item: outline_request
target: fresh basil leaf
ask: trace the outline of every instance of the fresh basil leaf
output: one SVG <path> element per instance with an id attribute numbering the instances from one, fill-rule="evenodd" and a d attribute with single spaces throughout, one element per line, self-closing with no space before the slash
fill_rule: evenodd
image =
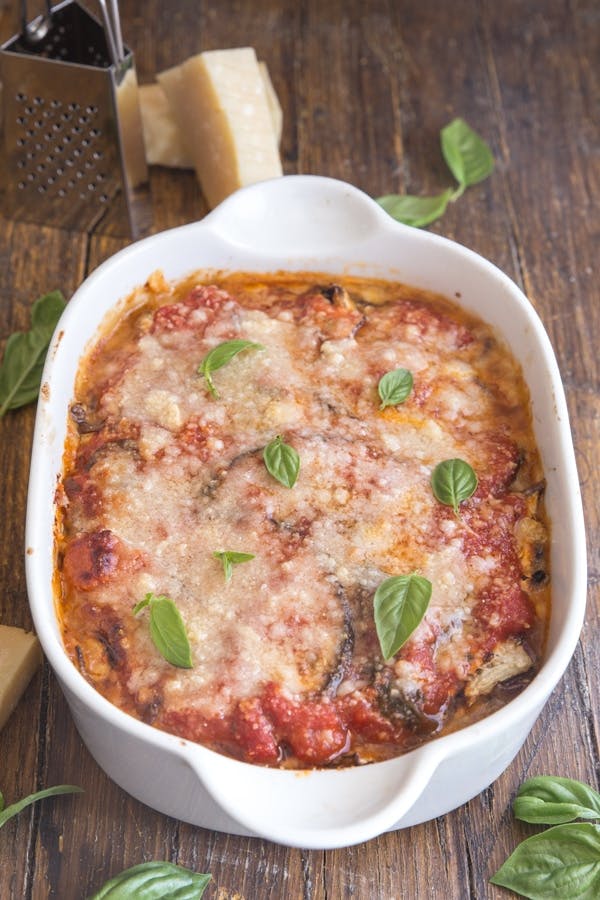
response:
<path id="1" fill-rule="evenodd" d="M 18 408 L 31 402 L 38 396 L 44 363 L 48 347 L 57 323 L 66 305 L 66 301 L 60 291 L 53 291 L 37 299 L 32 307 L 30 331 L 13 333 L 7 340 L 2 363 L 0 367 L 0 418 L 9 410 Z"/>
<path id="2" fill-rule="evenodd" d="M 423 576 L 413 573 L 408 575 L 394 576 L 388 578 L 379 585 L 374 596 L 374 619 L 383 657 L 387 660 L 393 657 L 408 639 L 422 620 L 430 601 L 433 585 Z"/>
<path id="3" fill-rule="evenodd" d="M 281 435 L 272 440 L 264 449 L 263 454 L 263 459 L 268 472 L 277 480 L 286 487 L 292 488 L 296 482 L 299 473 L 300 465 L 300 458 L 296 450 L 282 441 Z"/>
<path id="4" fill-rule="evenodd" d="M 413 377 L 410 371 L 404 368 L 400 368 L 383 375 L 378 384 L 378 391 L 381 402 L 380 410 L 389 406 L 394 406 L 404 402 L 412 391 L 413 383 Z"/>
<path id="5" fill-rule="evenodd" d="M 225 581 L 227 582 L 231 579 L 233 572 L 233 566 L 256 558 L 254 554 L 235 551 L 218 551 L 213 553 L 214 558 L 221 560 L 224 569 Z"/>
<path id="6" fill-rule="evenodd" d="M 210 874 L 201 874 L 169 862 L 151 861 L 127 869 L 104 884 L 89 900 L 200 900 L 211 878 Z"/>
<path id="7" fill-rule="evenodd" d="M 5 808 L 3 797 L 0 806 L 0 828 L 10 819 L 35 802 L 46 798 L 66 794 L 83 792 L 82 788 L 71 785 L 58 785 L 31 794 Z"/>
<path id="8" fill-rule="evenodd" d="M 395 194 L 387 195 L 377 198 L 377 203 L 396 220 L 404 224 L 416 227 L 423 227 L 435 221 L 443 215 L 452 196 L 453 192 L 450 188 L 440 194 L 430 197 L 422 197 L 411 195 L 403 195 Z"/>
<path id="9" fill-rule="evenodd" d="M 263 345 L 246 340 L 231 340 L 222 343 L 213 348 L 201 362 L 198 368 L 198 373 L 204 376 L 209 391 L 215 397 L 219 397 L 211 377 L 213 372 L 221 368 L 227 364 L 237 355 L 244 350 L 251 349 L 261 350 L 265 349 Z"/>
<path id="10" fill-rule="evenodd" d="M 151 592 L 133 608 L 134 615 L 138 614 L 142 609 L 148 606 L 150 611 L 150 633 L 154 644 L 165 660 L 178 668 L 192 668 L 191 650 L 184 623 L 180 613 L 175 604 L 171 599 L 163 595 L 155 595 Z"/>
<path id="11" fill-rule="evenodd" d="M 133 615 L 137 616 L 139 612 L 150 604 L 153 594 L 148 593 L 145 598 L 137 603 L 133 608 Z"/>
<path id="12" fill-rule="evenodd" d="M 555 825 L 572 821 L 577 818 L 592 819 L 600 819 L 600 794 L 587 785 L 577 780 L 555 776 L 537 776 L 529 779 L 522 784 L 513 803 L 513 810 L 515 817 L 529 823 Z"/>
<path id="13" fill-rule="evenodd" d="M 472 496 L 476 489 L 478 482 L 476 474 L 470 465 L 462 459 L 456 458 L 443 461 L 436 466 L 431 477 L 431 484 L 434 495 L 439 502 L 452 507 L 458 516 L 459 504 Z"/>
<path id="14" fill-rule="evenodd" d="M 443 128 L 440 134 L 442 152 L 445 160 L 456 180 L 462 188 L 479 183 L 490 175 L 494 168 L 494 160 L 491 150 L 484 140 L 461 118 L 456 118 L 450 124 Z"/>
<path id="15" fill-rule="evenodd" d="M 533 900 L 596 900 L 600 895 L 600 825 L 588 823 L 558 825 L 523 841 L 490 880 L 494 884 L 505 887 Z"/>

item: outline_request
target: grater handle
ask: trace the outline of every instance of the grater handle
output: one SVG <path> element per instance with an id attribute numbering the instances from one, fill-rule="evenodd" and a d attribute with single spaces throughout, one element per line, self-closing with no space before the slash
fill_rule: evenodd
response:
<path id="1" fill-rule="evenodd" d="M 112 21 L 117 54 L 120 62 L 124 59 L 124 47 L 121 27 L 120 14 L 118 4 L 118 0 L 110 0 L 110 9 Z"/>
<path id="2" fill-rule="evenodd" d="M 52 17 L 51 0 L 46 0 L 46 13 L 38 16 L 30 22 L 28 20 L 27 0 L 21 0 L 22 35 L 25 41 L 30 44 L 37 44 L 44 40 L 50 30 Z"/>
<path id="3" fill-rule="evenodd" d="M 105 34 L 112 65 L 117 65 L 120 60 L 120 57 L 118 52 L 110 14 L 109 11 L 106 0 L 98 0 L 98 3 L 101 9 L 103 20 Z"/>

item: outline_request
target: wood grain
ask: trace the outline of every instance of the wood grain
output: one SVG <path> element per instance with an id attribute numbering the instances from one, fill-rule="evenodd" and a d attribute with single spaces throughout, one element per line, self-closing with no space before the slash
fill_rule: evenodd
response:
<path id="1" fill-rule="evenodd" d="M 595 482 L 600 466 L 600 403 L 598 387 L 600 178 L 599 103 L 600 13 L 596 0 L 456 0 L 451 5 L 428 0 L 221 0 L 121 1 L 123 31 L 135 54 L 141 82 L 198 50 L 252 44 L 267 63 L 284 109 L 282 157 L 286 173 L 306 172 L 346 179 L 374 196 L 395 191 L 432 195 L 452 183 L 439 148 L 439 129 L 455 116 L 464 116 L 491 143 L 497 163 L 493 177 L 469 191 L 430 229 L 468 245 L 502 267 L 529 295 L 552 339 L 565 384 L 577 455 L 588 533 L 590 592 L 586 623 L 573 661 L 513 764 L 488 790 L 443 818 L 354 847 L 333 851 L 306 851 L 198 829 L 156 813 L 125 794 L 96 766 L 75 730 L 63 696 L 47 666 L 36 675 L 0 738 L 0 788 L 9 802 L 44 786 L 68 781 L 83 786 L 86 794 L 46 801 L 24 812 L 0 830 L 0 900 L 83 900 L 120 869 L 157 857 L 213 874 L 208 900 L 500 900 L 509 894 L 488 884 L 489 877 L 531 828 L 514 822 L 509 805 L 520 782 L 531 774 L 552 773 L 579 778 L 597 786 L 600 775 L 599 734 L 600 521 Z M 41 293 L 58 286 L 69 296 L 85 277 L 128 240 L 0 220 L 0 348 L 10 331 L 26 327 L 32 301 Z M 0 621 L 30 627 L 23 564 L 24 516 L 34 409 L 29 407 L 0 419 L 0 572 Z M 207 209 L 192 173 L 154 169 L 151 174 L 153 232 L 203 217 Z M 8 38 L 17 27 L 16 3 L 0 0 L 0 41 Z"/>

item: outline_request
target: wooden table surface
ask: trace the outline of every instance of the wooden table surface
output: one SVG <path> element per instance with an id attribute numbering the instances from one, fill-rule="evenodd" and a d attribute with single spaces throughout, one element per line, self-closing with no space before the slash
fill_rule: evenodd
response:
<path id="1" fill-rule="evenodd" d="M 139 80 L 148 82 L 155 73 L 202 49 L 252 45 L 268 65 L 284 110 L 282 155 L 285 173 L 313 173 L 348 180 L 373 196 L 396 191 L 424 194 L 441 191 L 450 181 L 439 150 L 438 131 L 455 116 L 463 116 L 491 145 L 498 164 L 492 178 L 467 192 L 431 230 L 461 242 L 493 261 L 518 283 L 538 310 L 555 348 L 567 393 L 587 520 L 590 585 L 586 624 L 571 665 L 514 763 L 490 788 L 462 807 L 438 820 L 337 851 L 305 851 L 194 828 L 152 811 L 117 788 L 95 764 L 74 729 L 66 703 L 47 664 L 37 673 L 0 737 L 0 787 L 8 803 L 42 787 L 65 782 L 81 785 L 86 793 L 38 803 L 0 829 L 0 898 L 83 900 L 119 870 L 150 859 L 167 859 L 214 876 L 206 898 L 258 900 L 357 900 L 502 898 L 509 894 L 488 884 L 489 877 L 531 828 L 515 823 L 509 805 L 519 784 L 529 775 L 547 773 L 575 777 L 598 786 L 600 721 L 599 560 L 598 488 L 600 403 L 598 394 L 600 161 L 599 116 L 600 8 L 596 0 L 348 0 L 121 0 L 123 31 L 136 56 Z M 0 219 L 0 349 L 10 332 L 28 326 L 31 303 L 39 295 L 58 286 L 68 297 L 100 262 L 129 241 Z M 25 506 L 34 409 L 32 405 L 0 419 L 0 572 L 0 622 L 30 628 L 23 560 Z M 156 169 L 150 174 L 155 231 L 202 217 L 206 209 L 192 173 Z M 17 3 L 0 0 L 0 41 L 17 29 Z"/>

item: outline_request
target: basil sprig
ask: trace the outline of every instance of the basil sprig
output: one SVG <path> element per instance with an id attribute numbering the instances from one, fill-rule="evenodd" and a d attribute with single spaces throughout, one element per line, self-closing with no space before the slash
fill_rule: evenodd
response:
<path id="1" fill-rule="evenodd" d="M 483 139 L 460 118 L 456 118 L 448 125 L 442 129 L 440 135 L 442 152 L 445 160 L 454 177 L 458 183 L 458 187 L 452 195 L 451 200 L 455 200 L 463 194 L 466 187 L 474 185 L 486 179 L 492 172 L 494 168 L 494 160 L 490 149 Z"/>
<path id="2" fill-rule="evenodd" d="M 577 780 L 555 776 L 539 776 L 528 779 L 521 786 L 513 803 L 513 811 L 516 818 L 529 823 L 554 825 L 566 823 L 578 818 L 589 819 L 600 819 L 600 794 L 587 785 Z"/>
<path id="3" fill-rule="evenodd" d="M 440 138 L 442 153 L 447 164 L 458 184 L 456 188 L 448 188 L 439 194 L 428 197 L 392 194 L 377 198 L 377 202 L 396 220 L 415 227 L 424 227 L 439 218 L 444 214 L 449 203 L 457 200 L 464 192 L 467 187 L 479 183 L 492 173 L 494 166 L 494 160 L 491 150 L 484 140 L 461 118 L 456 118 L 440 131 Z"/>
<path id="4" fill-rule="evenodd" d="M 212 396 L 216 398 L 219 396 L 212 380 L 212 373 L 226 365 L 237 355 L 242 351 L 251 349 L 260 350 L 266 349 L 261 344 L 245 340 L 230 340 L 219 344 L 211 350 L 201 362 L 197 369 L 198 373 L 204 376 L 207 387 Z"/>
<path id="5" fill-rule="evenodd" d="M 273 477 L 283 485 L 289 488 L 293 487 L 297 480 L 300 467 L 300 457 L 296 450 L 288 444 L 284 443 L 281 436 L 277 436 L 264 448 L 263 455 L 263 459 L 268 472 Z"/>
<path id="6" fill-rule="evenodd" d="M 192 668 L 191 650 L 184 623 L 180 613 L 175 604 L 169 597 L 148 593 L 144 599 L 134 606 L 132 614 L 136 615 L 147 606 L 150 610 L 150 632 L 153 642 L 160 653 L 168 662 L 177 667 Z"/>
<path id="7" fill-rule="evenodd" d="M 505 887 L 533 900 L 590 900 L 600 897 L 600 825 L 588 823 L 558 825 L 523 841 L 490 880 L 494 884 Z"/>
<path id="8" fill-rule="evenodd" d="M 200 900 L 211 878 L 210 874 L 201 874 L 169 862 L 149 861 L 125 870 L 105 883 L 89 900 L 141 900 L 164 900 L 170 898 L 181 900 Z"/>
<path id="9" fill-rule="evenodd" d="M 423 618 L 429 604 L 432 592 L 432 585 L 429 580 L 415 573 L 389 577 L 380 584 L 374 595 L 374 619 L 383 657 L 387 660 L 393 657 L 413 633 Z"/>
<path id="10" fill-rule="evenodd" d="M 255 554 L 228 550 L 226 551 L 217 551 L 213 553 L 213 557 L 221 561 L 223 565 L 225 580 L 227 582 L 231 580 L 233 572 L 233 566 L 245 562 L 249 561 L 255 558 Z"/>
<path id="11" fill-rule="evenodd" d="M 395 406 L 405 401 L 411 392 L 413 387 L 413 377 L 411 372 L 404 368 L 399 368 L 383 375 L 378 384 L 378 391 L 381 402 L 380 409 L 382 410 L 388 406 Z"/>
<path id="12" fill-rule="evenodd" d="M 579 818 L 600 819 L 600 794 L 588 786 L 576 780 L 554 776 L 539 776 L 527 780 L 521 787 L 513 804 L 513 811 L 517 818 L 536 824 L 550 824 L 554 826 L 523 841 L 489 881 L 504 887 L 532 900 L 591 900 L 600 896 L 600 825 L 589 822 L 577 823 L 572 820 Z"/>
<path id="13" fill-rule="evenodd" d="M 50 797 L 66 794 L 83 792 L 83 789 L 77 786 L 69 785 L 58 785 L 35 792 L 8 806 L 5 806 L 4 796 L 0 793 L 0 827 L 27 807 L 40 800 Z"/>
<path id="14" fill-rule="evenodd" d="M 55 290 L 37 299 L 32 306 L 30 331 L 12 333 L 6 343 L 3 360 L 0 369 L 0 418 L 9 410 L 18 408 L 32 402 L 38 396 L 44 363 L 48 347 L 57 323 L 65 307 L 66 303 L 61 291 Z"/>
<path id="15" fill-rule="evenodd" d="M 472 496 L 476 489 L 478 482 L 476 474 L 470 465 L 459 457 L 440 462 L 433 471 L 431 478 L 431 484 L 434 495 L 439 502 L 452 507 L 457 516 L 459 511 L 459 504 Z"/>
<path id="16" fill-rule="evenodd" d="M 403 195 L 395 194 L 387 195 L 377 198 L 379 205 L 395 219 L 401 223 L 415 227 L 425 227 L 443 216 L 449 203 L 453 196 L 453 189 L 449 188 L 437 195 L 425 197 L 411 195 Z"/>

